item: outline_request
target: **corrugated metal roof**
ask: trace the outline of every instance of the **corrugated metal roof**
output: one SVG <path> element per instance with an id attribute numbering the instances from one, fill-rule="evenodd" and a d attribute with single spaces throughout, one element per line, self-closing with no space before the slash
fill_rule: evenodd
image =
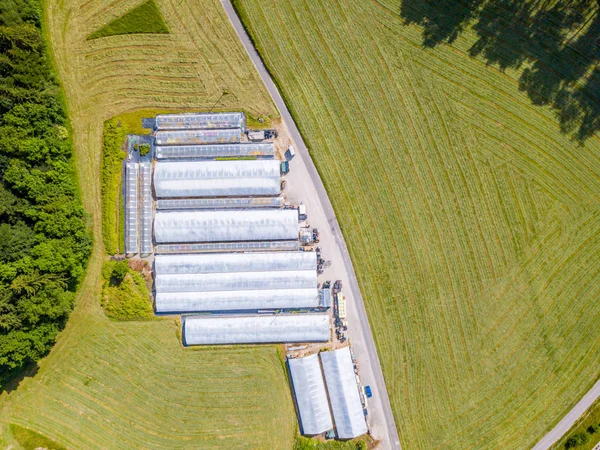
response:
<path id="1" fill-rule="evenodd" d="M 338 438 L 343 439 L 349 439 L 367 433 L 367 426 L 361 402 L 355 373 L 349 347 L 333 351 L 321 352 L 320 355 L 328 393 Z"/>
<path id="2" fill-rule="evenodd" d="M 326 342 L 330 339 L 329 319 L 327 314 L 280 314 L 276 315 L 226 316 L 183 316 L 183 341 L 185 345 L 249 344 L 254 343 L 288 343 L 311 342 Z"/>
<path id="3" fill-rule="evenodd" d="M 293 359 L 288 359 L 288 363 L 299 416 L 300 427 L 302 434 L 309 435 L 316 435 L 331 429 L 333 425 L 323 378 L 318 355 L 314 354 L 306 357 Z"/>
<path id="4" fill-rule="evenodd" d="M 239 211 L 233 210 L 226 210 L 214 211 L 210 210 L 198 211 L 157 211 L 155 217 L 154 231 L 156 243 L 230 242 L 239 241 L 297 240 L 298 236 L 298 216 L 296 210 L 286 210 L 272 209 L 268 210 L 256 209 Z"/>

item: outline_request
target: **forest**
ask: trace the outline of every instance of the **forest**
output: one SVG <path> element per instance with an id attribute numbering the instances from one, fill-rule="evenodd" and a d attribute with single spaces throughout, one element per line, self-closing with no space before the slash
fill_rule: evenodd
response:
<path id="1" fill-rule="evenodd" d="M 34 363 L 48 353 L 74 306 L 75 293 L 90 254 L 92 243 L 81 201 L 74 164 L 72 143 L 65 104 L 42 31 L 42 8 L 39 0 L 1 0 L 0 5 L 0 385 L 27 366 Z"/>

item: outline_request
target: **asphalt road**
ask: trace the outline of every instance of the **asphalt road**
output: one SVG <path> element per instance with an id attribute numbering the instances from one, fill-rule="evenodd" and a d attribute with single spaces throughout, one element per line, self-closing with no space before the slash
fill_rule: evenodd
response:
<path id="1" fill-rule="evenodd" d="M 558 424 L 535 445 L 532 450 L 547 450 L 563 436 L 585 412 L 600 396 L 600 379 L 567 414 Z"/>
<path id="2" fill-rule="evenodd" d="M 359 365 L 361 382 L 365 385 L 371 385 L 374 395 L 369 402 L 371 432 L 380 442 L 379 448 L 384 449 L 402 450 L 381 368 L 365 308 L 351 260 L 342 234 L 329 198 L 304 142 L 288 109 L 256 50 L 252 44 L 242 24 L 229 0 L 222 0 L 223 6 L 238 35 L 279 111 L 296 149 L 296 156 L 291 165 L 292 175 L 302 176 L 304 171 L 310 178 L 318 199 L 305 203 L 313 224 L 313 217 L 323 216 L 328 229 L 320 231 L 322 235 L 331 235 L 337 251 L 329 253 L 335 264 L 338 253 L 343 264 L 335 273 L 344 275 L 344 290 L 348 303 L 349 338 Z M 324 228 L 318 219 L 314 224 Z M 323 211 L 316 211 L 317 207 Z"/>

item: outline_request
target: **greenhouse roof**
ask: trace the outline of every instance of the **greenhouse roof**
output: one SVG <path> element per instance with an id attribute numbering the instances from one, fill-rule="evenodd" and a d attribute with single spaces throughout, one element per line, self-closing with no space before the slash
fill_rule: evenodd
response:
<path id="1" fill-rule="evenodd" d="M 157 209 L 168 210 L 193 209 L 218 209 L 241 208 L 270 208 L 274 207 L 279 208 L 284 205 L 284 200 L 282 196 L 277 197 L 244 197 L 214 198 L 157 199 L 155 203 Z"/>
<path id="2" fill-rule="evenodd" d="M 288 364 L 298 411 L 301 433 L 305 435 L 316 435 L 333 428 L 333 425 L 321 369 L 318 354 L 314 354 L 306 357 L 293 359 L 288 359 Z"/>
<path id="3" fill-rule="evenodd" d="M 157 131 L 155 134 L 155 143 L 157 146 L 166 145 L 187 145 L 210 144 L 216 144 L 239 143 L 240 141 L 242 132 L 240 128 L 232 129 L 217 129 L 195 130 L 189 130 L 167 131 L 169 130 Z"/>
<path id="4" fill-rule="evenodd" d="M 366 433 L 367 427 L 358 389 L 357 380 L 354 370 L 354 365 L 351 356 L 349 346 L 333 351 L 320 352 L 320 356 L 336 428 L 336 432 L 339 439 L 350 439 Z"/>
<path id="5" fill-rule="evenodd" d="M 240 253 L 169 255 L 157 255 L 154 261 L 156 274 L 185 274 L 210 273 L 252 272 L 302 270 L 311 270 L 316 271 L 317 263 L 316 252 L 307 252 L 295 251 L 293 252 L 277 252 L 265 253 L 261 252 L 251 253 Z"/>
<path id="6" fill-rule="evenodd" d="M 235 144 L 192 145 L 156 146 L 156 159 L 212 158 L 223 157 L 243 157 L 252 156 L 273 157 L 275 153 L 275 148 L 273 143 L 239 143 Z"/>
<path id="7" fill-rule="evenodd" d="M 243 112 L 223 112 L 221 113 L 195 113 L 173 114 L 160 114 L 156 116 L 155 123 L 155 128 L 160 130 L 167 129 L 181 129 L 216 128 L 241 128 L 245 129 L 246 118 Z"/>
<path id="8" fill-rule="evenodd" d="M 154 186 L 157 197 L 216 197 L 237 196 L 280 195 L 280 163 L 276 160 L 262 160 L 242 161 L 236 160 L 234 161 L 203 161 L 171 162 L 161 161 L 156 164 L 154 174 Z"/>
<path id="9" fill-rule="evenodd" d="M 157 274 L 155 278 L 155 292 L 196 292 L 219 291 L 254 290 L 289 289 L 307 289 L 317 287 L 317 270 L 294 271 L 250 272 L 186 274 Z"/>
<path id="10" fill-rule="evenodd" d="M 317 308 L 318 304 L 317 287 L 304 289 L 243 290 L 231 291 L 157 293 L 155 297 L 156 313 L 175 313 L 209 311 L 255 311 L 269 309 L 304 309 Z"/>
<path id="11" fill-rule="evenodd" d="M 156 243 L 218 242 L 278 240 L 297 240 L 299 227 L 297 211 L 292 209 L 267 209 L 269 210 L 257 209 L 253 210 L 232 210 L 172 211 L 157 211 L 155 215 L 154 231 Z"/>
<path id="12" fill-rule="evenodd" d="M 224 316 L 183 316 L 183 339 L 184 345 L 247 344 L 254 343 L 289 343 L 312 342 L 327 342 L 330 338 L 329 318 L 327 314 L 280 314 L 276 315 Z"/>

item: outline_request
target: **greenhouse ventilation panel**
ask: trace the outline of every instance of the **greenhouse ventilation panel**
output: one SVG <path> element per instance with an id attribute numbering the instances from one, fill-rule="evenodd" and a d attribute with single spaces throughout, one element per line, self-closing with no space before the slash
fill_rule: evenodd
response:
<path id="1" fill-rule="evenodd" d="M 336 429 L 337 437 L 341 439 L 350 439 L 364 434 L 368 431 L 358 389 L 357 380 L 354 370 L 354 366 L 348 346 L 338 350 L 321 352 L 320 355 L 328 393 Z"/>
<path id="2" fill-rule="evenodd" d="M 184 159 L 205 158 L 232 157 L 251 157 L 253 156 L 265 158 L 273 158 L 275 154 L 274 143 L 239 143 L 237 144 L 196 145 L 157 146 L 155 150 L 157 159 Z"/>
<path id="3" fill-rule="evenodd" d="M 157 131 L 155 134 L 155 145 L 159 146 L 168 145 L 187 145 L 210 144 L 224 144 L 239 143 L 241 138 L 241 129 L 238 128 L 234 129 L 213 129 L 201 130 Z"/>
<path id="4" fill-rule="evenodd" d="M 261 160 L 243 161 L 205 161 L 170 162 L 162 161 L 157 163 L 154 172 L 154 185 L 156 196 L 160 198 L 219 197 L 246 196 L 280 196 L 280 163 L 276 160 Z"/>
<path id="5" fill-rule="evenodd" d="M 299 228 L 297 210 L 266 209 L 257 209 L 255 210 L 213 210 L 191 211 L 156 211 L 154 229 L 156 243 L 230 242 L 240 241 L 297 240 Z"/>
<path id="6" fill-rule="evenodd" d="M 245 208 L 281 208 L 284 204 L 284 198 L 280 196 L 278 197 L 257 197 L 235 198 L 203 198 L 181 199 L 157 199 L 155 208 L 164 210 L 199 209 L 222 209 Z"/>
<path id="7" fill-rule="evenodd" d="M 313 342 L 327 342 L 330 338 L 329 318 L 327 314 L 280 314 L 276 315 L 224 316 L 183 316 L 183 345 L 251 344 L 256 343 L 290 343 Z"/>
<path id="8" fill-rule="evenodd" d="M 234 128 L 239 128 L 245 133 L 246 121 L 244 112 L 219 112 L 217 113 L 195 113 L 173 114 L 160 114 L 156 116 L 155 123 L 155 129 L 160 130 L 193 129 L 211 129 Z"/>
<path id="9" fill-rule="evenodd" d="M 301 433 L 305 435 L 317 435 L 333 428 L 333 425 L 318 354 L 315 354 L 301 358 L 288 359 L 288 364 L 299 417 Z"/>

